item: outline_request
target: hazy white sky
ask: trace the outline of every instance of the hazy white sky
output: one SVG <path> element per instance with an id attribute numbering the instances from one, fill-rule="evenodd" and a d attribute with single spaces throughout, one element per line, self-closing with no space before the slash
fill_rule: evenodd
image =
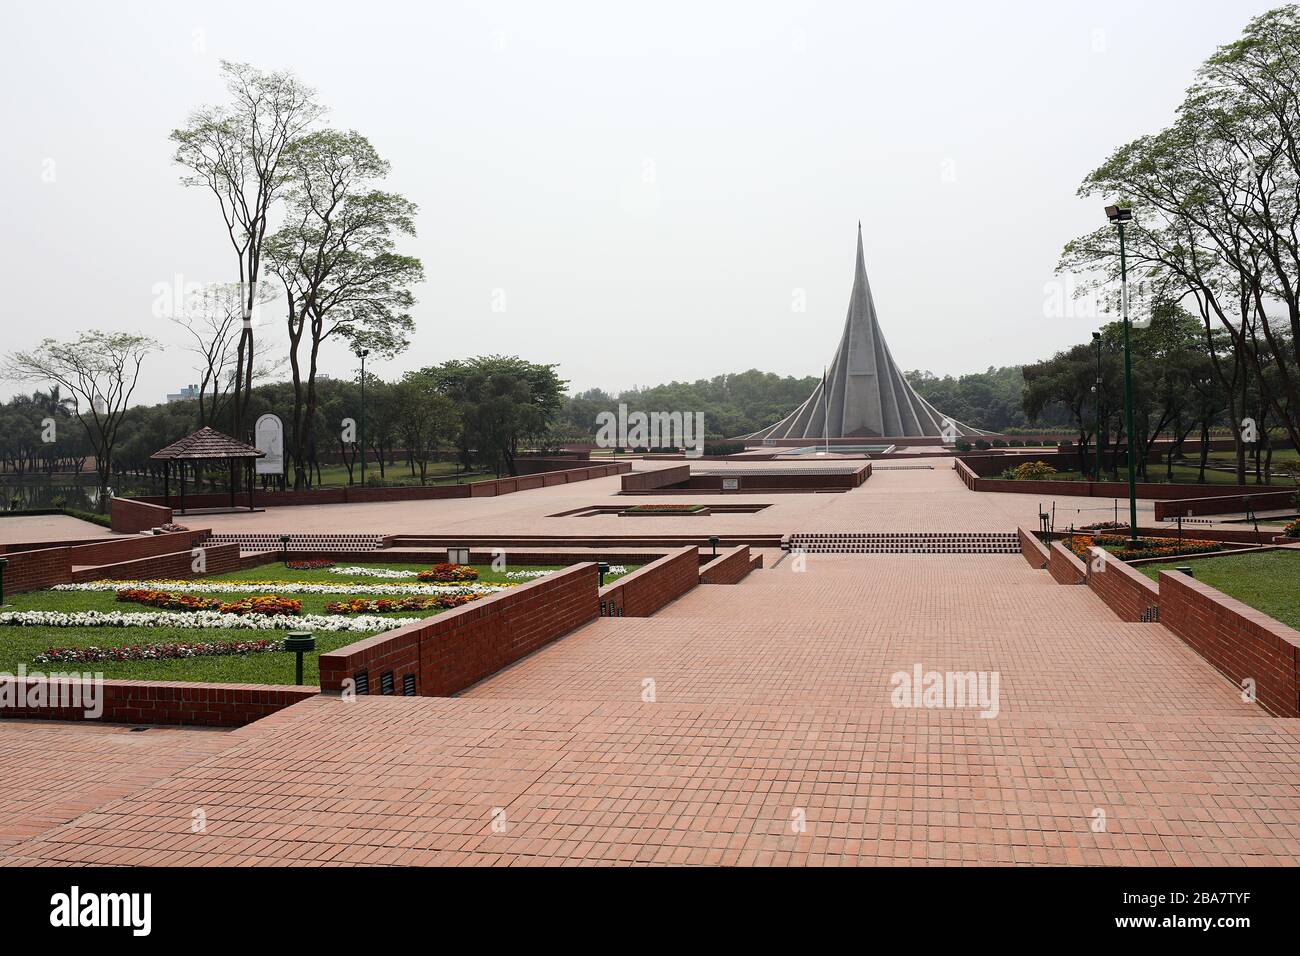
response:
<path id="1" fill-rule="evenodd" d="M 818 374 L 837 345 L 851 285 L 856 223 L 862 219 L 869 274 L 884 330 L 899 365 L 953 374 L 1037 359 L 1089 336 L 1095 318 L 1045 316 L 1044 292 L 1063 242 L 1102 221 L 1101 209 L 1074 196 L 1079 180 L 1120 142 L 1166 124 L 1200 60 L 1274 3 L 1215 0 L 1124 2 L 728 3 L 176 2 L 6 2 L 0 45 L 1 352 L 94 326 L 150 332 L 172 347 L 148 364 L 135 400 L 153 402 L 193 379 L 176 330 L 151 314 L 156 284 L 234 280 L 237 274 L 212 197 L 181 185 L 167 136 L 198 104 L 221 101 L 220 58 L 295 71 L 331 108 L 330 125 L 362 131 L 394 166 L 389 185 L 420 204 L 419 237 L 407 247 L 426 262 L 411 350 L 376 370 L 385 375 L 466 355 L 500 352 L 558 364 L 573 388 L 616 388 L 758 368 L 785 374 Z M 325 357 L 325 371 L 350 375 L 352 358 L 340 349 Z M 807 311 L 791 308 L 801 289 Z"/>

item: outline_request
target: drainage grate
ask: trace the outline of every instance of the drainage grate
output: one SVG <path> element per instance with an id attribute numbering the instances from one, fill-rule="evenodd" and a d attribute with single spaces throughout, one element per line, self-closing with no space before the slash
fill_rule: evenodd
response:
<path id="1" fill-rule="evenodd" d="M 1146 623 L 1160 623 L 1160 610 L 1158 606 L 1149 606 L 1142 611 L 1141 618 L 1141 622 Z"/>
<path id="2" fill-rule="evenodd" d="M 391 671 L 381 674 L 380 681 L 381 695 L 391 695 L 395 694 L 395 688 L 394 673 Z"/>
<path id="3" fill-rule="evenodd" d="M 355 673 L 353 679 L 356 694 L 361 695 L 369 695 L 369 678 L 367 670 Z"/>
<path id="4" fill-rule="evenodd" d="M 416 678 L 414 674 L 406 674 L 403 679 L 403 696 L 417 696 L 416 682 Z"/>

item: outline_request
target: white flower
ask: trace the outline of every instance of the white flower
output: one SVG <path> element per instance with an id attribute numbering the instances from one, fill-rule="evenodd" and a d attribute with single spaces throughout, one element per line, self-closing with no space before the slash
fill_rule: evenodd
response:
<path id="1" fill-rule="evenodd" d="M 97 611 L 93 610 L 67 613 L 51 611 L 0 612 L 0 626 L 89 627 L 164 627 L 188 629 L 306 630 L 317 631 L 384 631 L 409 624 L 410 618 L 388 618 L 371 615 L 348 616 L 338 615 L 248 615 L 228 614 L 212 611 L 190 612 L 147 612 Z"/>
<path id="2" fill-rule="evenodd" d="M 415 578 L 419 572 L 411 570 L 399 570 L 357 566 L 338 568 L 329 568 L 330 572 L 343 575 L 383 578 Z"/>
<path id="3" fill-rule="evenodd" d="M 54 585 L 50 590 L 64 591 L 111 592 L 127 588 L 175 591 L 197 594 L 201 593 L 296 594 L 316 594 L 431 595 L 490 594 L 506 589 L 509 585 L 476 583 L 426 584 L 338 584 L 291 582 L 237 582 L 150 580 L 146 581 L 97 581 Z"/>

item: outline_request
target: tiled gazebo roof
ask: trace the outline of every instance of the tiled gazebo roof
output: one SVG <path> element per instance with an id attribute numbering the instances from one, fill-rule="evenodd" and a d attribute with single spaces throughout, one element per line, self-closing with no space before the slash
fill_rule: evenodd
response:
<path id="1" fill-rule="evenodd" d="M 239 441 L 212 428 L 206 426 L 190 435 L 181 439 L 151 455 L 151 460 L 176 460 L 231 459 L 264 457 L 265 452 Z"/>

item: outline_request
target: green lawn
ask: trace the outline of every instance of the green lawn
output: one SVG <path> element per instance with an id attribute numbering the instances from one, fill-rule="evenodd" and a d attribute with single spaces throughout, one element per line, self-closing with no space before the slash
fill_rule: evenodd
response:
<path id="1" fill-rule="evenodd" d="M 32 658 L 52 647 L 107 647 L 178 642 L 200 642 L 283 639 L 285 630 L 84 627 L 70 628 L 0 625 L 0 671 L 13 674 L 21 663 L 30 671 L 101 672 L 106 678 L 249 683 L 291 683 L 294 678 L 294 654 L 274 652 L 235 656 L 146 661 L 34 664 Z M 163 613 L 143 605 L 117 601 L 113 591 L 39 591 L 6 596 L 6 611 L 110 611 Z M 328 570 L 290 571 L 279 563 L 203 578 L 205 584 L 220 582 L 268 582 L 264 594 L 276 593 L 276 582 L 355 584 L 417 584 L 414 578 L 383 578 L 339 575 Z M 284 595 L 302 602 L 303 614 L 326 614 L 325 604 L 355 597 L 375 599 L 386 595 L 341 593 L 328 595 L 292 594 Z M 331 651 L 368 637 L 372 632 L 321 632 L 316 633 L 318 653 Z M 479 583 L 528 583 L 529 579 L 511 579 L 487 566 L 477 566 Z M 304 681 L 310 685 L 318 681 L 317 653 L 304 658 Z M 200 596 L 229 601 L 251 596 L 247 592 L 202 592 Z M 436 610 L 378 615 L 383 617 L 417 619 L 442 612 Z M 428 564 L 389 564 L 364 565 L 368 567 L 419 571 Z M 520 566 L 506 570 L 554 570 L 555 566 Z M 170 589 L 184 594 L 184 583 Z M 607 582 L 621 575 L 609 574 Z M 626 574 L 637 566 L 627 566 Z"/>
<path id="2" fill-rule="evenodd" d="M 1267 551 L 1185 561 L 1176 561 L 1139 565 L 1135 568 L 1155 580 L 1161 570 L 1172 570 L 1181 563 L 1193 568 L 1195 578 L 1266 614 L 1294 628 L 1300 628 L 1300 551 Z"/>

